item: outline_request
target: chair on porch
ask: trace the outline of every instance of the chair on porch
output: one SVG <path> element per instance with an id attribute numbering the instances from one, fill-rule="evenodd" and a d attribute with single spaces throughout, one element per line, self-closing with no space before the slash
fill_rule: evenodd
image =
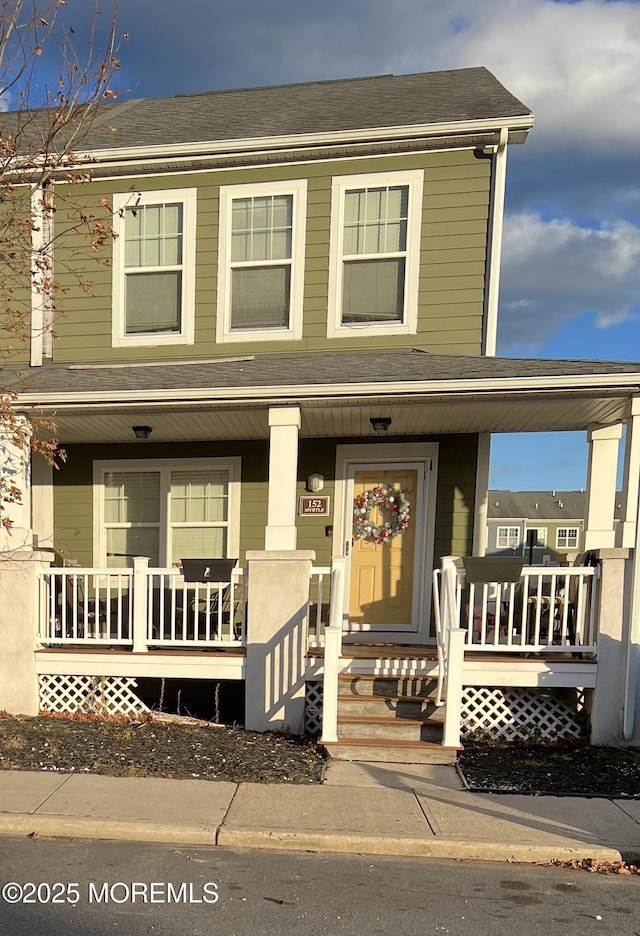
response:
<path id="1" fill-rule="evenodd" d="M 468 599 L 465 618 L 471 625 L 471 644 L 480 643 L 483 636 L 487 643 L 494 644 L 506 639 L 506 623 L 503 609 L 497 600 L 496 587 L 519 582 L 524 562 L 521 557 L 472 556 L 463 558 Z M 499 633 L 496 640 L 496 627 Z M 485 585 L 488 591 L 485 597 Z"/>
<path id="2" fill-rule="evenodd" d="M 238 634 L 237 614 L 242 611 L 243 596 L 240 586 L 233 588 L 231 580 L 233 569 L 237 566 L 238 559 L 213 559 L 209 560 L 181 559 L 183 577 L 185 581 L 200 585 L 212 584 L 217 586 L 208 595 L 201 596 L 196 593 L 190 603 L 190 610 L 193 618 L 194 638 L 202 640 L 207 638 L 207 621 L 209 624 L 209 639 L 220 638 L 220 626 L 236 638 Z M 224 588 L 218 587 L 226 582 Z"/>
<path id="3" fill-rule="evenodd" d="M 527 595 L 524 594 L 524 583 L 519 583 L 516 589 L 515 602 L 516 611 L 522 624 L 526 627 L 527 642 L 535 642 L 537 624 L 539 640 L 557 644 L 563 640 L 563 626 L 566 620 L 566 636 L 572 646 L 577 643 L 577 617 L 579 580 L 577 576 L 563 576 L 561 572 L 557 576 L 554 590 L 552 595 L 552 575 L 546 576 L 541 588 L 529 586 Z M 595 566 L 596 560 L 593 552 L 585 552 L 576 557 L 573 566 Z M 582 654 L 574 651 L 573 656 L 581 658 Z"/>

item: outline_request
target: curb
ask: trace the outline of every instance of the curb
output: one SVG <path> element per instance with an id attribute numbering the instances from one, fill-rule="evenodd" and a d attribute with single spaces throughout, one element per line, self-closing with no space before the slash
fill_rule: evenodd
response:
<path id="1" fill-rule="evenodd" d="M 164 844 L 182 844 L 215 846 L 217 842 L 218 827 L 185 826 L 146 822 L 69 817 L 40 816 L 29 814 L 14 814 L 9 816 L 0 814 L 0 836 L 29 836 L 47 838 L 66 838 L 89 839 Z"/>
<path id="2" fill-rule="evenodd" d="M 226 829 L 222 827 L 188 826 L 117 820 L 45 816 L 26 814 L 0 815 L 0 836 L 36 836 L 46 838 L 70 838 L 136 842 L 154 844 L 173 844 L 278 850 L 303 851 L 361 855 L 365 854 L 389 857 L 434 858 L 461 860 L 524 863 L 592 859 L 604 862 L 618 862 L 623 859 L 619 850 L 610 847 L 574 843 L 563 845 L 510 844 L 447 839 L 402 838 L 329 833 L 297 832 L 276 832 Z"/>

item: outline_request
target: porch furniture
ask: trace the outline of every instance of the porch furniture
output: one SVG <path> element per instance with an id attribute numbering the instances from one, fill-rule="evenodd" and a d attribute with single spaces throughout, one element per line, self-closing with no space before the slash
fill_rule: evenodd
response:
<path id="1" fill-rule="evenodd" d="M 523 583 L 519 583 L 516 589 L 515 605 L 520 615 L 520 626 L 526 626 L 527 642 L 535 642 L 560 643 L 563 638 L 563 624 L 566 620 L 566 637 L 571 645 L 576 644 L 576 608 L 575 597 L 572 593 L 576 588 L 567 587 L 565 582 L 556 582 L 553 595 L 551 577 L 545 576 L 541 586 L 530 586 L 525 597 Z M 536 629 L 538 638 L 536 642 Z"/>
<path id="2" fill-rule="evenodd" d="M 190 602 L 190 611 L 193 619 L 194 635 L 199 639 L 205 639 L 209 629 L 209 636 L 215 638 L 219 636 L 220 628 L 229 628 L 233 631 L 234 637 L 238 636 L 239 624 L 236 620 L 238 612 L 242 612 L 242 589 L 232 587 L 231 580 L 232 573 L 238 562 L 238 558 L 216 559 L 190 559 L 181 559 L 183 579 L 187 582 L 192 582 L 196 585 L 217 585 L 212 592 L 201 596 L 196 592 Z M 222 583 L 227 583 L 223 589 L 219 587 Z"/>
<path id="3" fill-rule="evenodd" d="M 496 620 L 503 637 L 506 636 L 505 608 L 503 603 L 499 608 L 495 587 L 519 582 L 525 561 L 520 557 L 484 557 L 464 557 L 463 561 L 466 583 L 469 595 L 469 602 L 466 608 L 465 619 L 472 621 L 472 643 L 479 639 L 484 624 L 486 639 L 494 643 Z M 473 607 L 469 616 L 469 605 Z M 487 586 L 487 593 L 485 597 L 485 586 Z"/>

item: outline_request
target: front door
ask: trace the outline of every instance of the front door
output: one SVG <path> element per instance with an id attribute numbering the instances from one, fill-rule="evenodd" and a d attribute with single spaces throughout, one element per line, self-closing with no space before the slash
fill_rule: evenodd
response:
<path id="1" fill-rule="evenodd" d="M 352 625 L 380 629 L 412 628 L 415 576 L 415 524 L 410 521 L 407 529 L 384 544 L 377 544 L 362 538 L 352 537 L 350 572 L 349 607 L 349 620 Z M 409 502 L 410 510 L 415 510 L 418 485 L 418 470 L 414 468 L 392 469 L 382 465 L 378 467 L 355 470 L 353 481 L 354 504 L 359 495 L 384 485 L 391 490 L 402 491 Z M 394 515 L 388 511 L 373 506 L 369 519 L 378 526 Z"/>
<path id="2" fill-rule="evenodd" d="M 337 524 L 341 535 L 334 542 L 334 554 L 347 557 L 347 593 L 345 597 L 345 632 L 353 640 L 367 641 L 425 642 L 428 638 L 435 503 L 435 464 L 438 446 L 431 444 L 401 444 L 397 446 L 342 446 L 338 452 L 338 469 L 342 471 L 342 516 Z M 381 543 L 374 542 L 369 535 L 358 536 L 362 529 L 354 528 L 354 507 L 364 494 L 382 486 L 390 491 L 401 490 L 409 507 L 409 523 L 403 531 Z M 387 522 L 395 522 L 394 512 L 374 505 L 367 513 L 368 520 L 379 529 Z"/>

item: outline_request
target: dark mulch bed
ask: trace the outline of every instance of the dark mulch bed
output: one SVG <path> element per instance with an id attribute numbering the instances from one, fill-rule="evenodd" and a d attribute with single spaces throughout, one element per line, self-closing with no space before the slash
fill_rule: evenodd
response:
<path id="1" fill-rule="evenodd" d="M 475 792 L 486 792 L 588 796 L 640 797 L 640 748 L 621 749 L 608 747 L 593 747 L 583 744 L 546 745 L 518 743 L 485 743 L 469 741 L 465 743 L 465 748 L 458 758 L 459 765 L 470 789 Z"/>
<path id="2" fill-rule="evenodd" d="M 90 773 L 110 776 L 156 777 L 268 783 L 318 783 L 321 779 L 323 756 L 315 746 L 307 740 L 276 733 L 254 733 L 235 728 L 193 724 L 157 723 L 149 721 L 102 720 L 90 717 L 73 717 L 41 716 L 35 718 L 0 716 L 0 769 L 43 770 L 65 773 Z"/>

